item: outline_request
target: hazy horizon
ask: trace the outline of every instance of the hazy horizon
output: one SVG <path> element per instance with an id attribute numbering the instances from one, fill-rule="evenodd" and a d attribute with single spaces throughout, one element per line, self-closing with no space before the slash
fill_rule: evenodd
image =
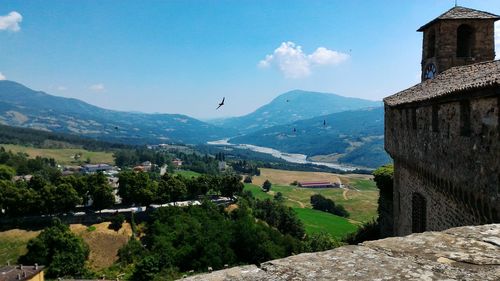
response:
<path id="1" fill-rule="evenodd" d="M 211 2 L 189 1 L 165 1 L 144 3 L 140 1 L 88 1 L 69 4 L 65 1 L 20 1 L 6 0 L 0 7 L 0 79 L 8 79 L 54 95 L 79 99 L 96 106 L 114 110 L 153 113 L 181 113 L 203 120 L 246 115 L 283 93 L 296 89 L 308 91 L 334 93 L 342 96 L 378 100 L 420 82 L 421 34 L 415 30 L 454 6 L 454 0 L 438 1 L 288 1 L 285 8 L 281 2 L 267 1 L 223 1 Z M 486 0 L 461 0 L 458 5 L 500 14 L 500 3 Z M 227 103 L 219 110 L 214 110 L 223 96 Z M 496 46 L 500 44 L 500 36 L 497 31 Z"/>

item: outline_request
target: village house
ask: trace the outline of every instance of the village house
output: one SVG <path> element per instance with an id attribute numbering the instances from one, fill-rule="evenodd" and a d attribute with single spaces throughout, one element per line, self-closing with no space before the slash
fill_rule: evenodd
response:
<path id="1" fill-rule="evenodd" d="M 43 273 L 44 266 L 39 266 L 36 264 L 33 266 L 25 266 L 21 265 L 11 266 L 6 266 L 0 267 L 0 281 L 44 281 L 44 271 Z"/>

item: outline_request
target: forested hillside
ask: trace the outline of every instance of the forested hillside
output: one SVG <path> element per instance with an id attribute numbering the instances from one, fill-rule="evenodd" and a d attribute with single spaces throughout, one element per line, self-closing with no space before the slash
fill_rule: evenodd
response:
<path id="1" fill-rule="evenodd" d="M 250 144 L 277 149 L 284 152 L 305 154 L 309 156 L 325 155 L 339 162 L 374 168 L 390 162 L 390 158 L 383 149 L 384 121 L 384 111 L 382 107 L 336 113 L 295 122 L 262 130 L 246 135 L 233 138 L 229 141 L 233 143 Z"/>

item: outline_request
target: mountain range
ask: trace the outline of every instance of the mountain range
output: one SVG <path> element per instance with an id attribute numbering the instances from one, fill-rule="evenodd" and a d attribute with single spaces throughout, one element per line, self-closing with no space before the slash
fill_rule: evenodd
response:
<path id="1" fill-rule="evenodd" d="M 7 125 L 24 127 L 42 130 L 75 134 L 107 141 L 138 144 L 165 142 L 190 143 L 203 143 L 210 140 L 218 139 L 235 135 L 236 131 L 222 130 L 218 127 L 198 120 L 185 115 L 175 114 L 150 114 L 125 112 L 105 109 L 91 105 L 76 99 L 55 96 L 39 91 L 35 91 L 15 82 L 5 80 L 0 82 L 0 123 Z"/>
<path id="2" fill-rule="evenodd" d="M 317 161 L 336 162 L 368 167 L 376 167 L 390 162 L 390 158 L 385 152 L 383 148 L 384 122 L 384 107 L 376 107 L 340 112 L 298 121 L 283 125 L 275 126 L 230 139 L 230 143 L 243 144 L 251 144 L 259 146 L 275 148 L 281 151 L 304 154 Z"/>
<path id="3" fill-rule="evenodd" d="M 230 142 L 251 144 L 270 147 L 286 152 L 306 154 L 314 159 L 353 164 L 370 167 L 388 162 L 388 157 L 383 148 L 383 110 L 380 102 L 344 97 L 332 94 L 296 90 L 285 93 L 253 112 L 244 116 L 204 122 L 188 116 L 179 114 L 151 114 L 119 111 L 100 108 L 76 99 L 55 96 L 39 91 L 35 91 L 19 83 L 3 80 L 0 84 L 0 124 L 71 134 L 105 141 L 130 144 L 178 143 L 191 144 L 200 144 L 215 140 L 230 138 Z"/>
<path id="4" fill-rule="evenodd" d="M 297 121 L 338 112 L 353 110 L 364 108 L 382 106 L 381 102 L 366 100 L 357 98 L 345 97 L 335 94 L 305 91 L 299 90 L 293 90 L 280 95 L 267 104 L 259 108 L 253 112 L 244 116 L 215 120 L 211 121 L 212 124 L 222 127 L 237 130 L 241 133 L 245 134 L 272 127 L 278 125 L 282 125 Z"/>

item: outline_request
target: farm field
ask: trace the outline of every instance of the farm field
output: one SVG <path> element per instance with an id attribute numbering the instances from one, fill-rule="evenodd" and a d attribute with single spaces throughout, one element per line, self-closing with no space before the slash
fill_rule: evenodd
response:
<path id="1" fill-rule="evenodd" d="M 58 164 L 69 165 L 77 163 L 73 158 L 75 154 L 81 154 L 80 161 L 85 161 L 90 158 L 90 163 L 101 163 L 114 164 L 114 160 L 112 152 L 99 152 L 89 151 L 84 149 L 74 148 L 65 148 L 55 149 L 37 148 L 18 145 L 6 144 L 0 144 L 0 146 L 15 153 L 20 152 L 28 154 L 32 158 L 39 156 L 49 158 L 54 158 Z"/>
<path id="2" fill-rule="evenodd" d="M 186 178 L 188 178 L 197 177 L 201 175 L 200 173 L 188 170 L 177 170 L 173 172 L 176 174 L 178 174 Z"/>
<path id="3" fill-rule="evenodd" d="M 324 232 L 328 233 L 337 240 L 341 240 L 346 234 L 354 232 L 357 230 L 357 226 L 353 224 L 347 219 L 328 213 L 312 209 L 306 208 L 293 208 L 297 214 L 301 221 L 303 221 L 305 227 L 306 233 L 310 234 L 315 233 Z"/>
<path id="4" fill-rule="evenodd" d="M 373 220 L 377 215 L 377 203 L 379 194 L 375 184 L 370 175 L 339 175 L 327 173 L 286 171 L 269 169 L 261 169 L 261 175 L 253 177 L 253 184 L 245 184 L 245 190 L 251 191 L 255 198 L 260 199 L 272 199 L 277 192 L 281 192 L 285 199 L 284 204 L 294 209 L 304 223 L 306 228 L 306 233 L 312 233 L 322 231 L 326 232 L 337 238 L 356 230 L 357 225 Z M 315 194 L 320 194 L 332 200 L 337 204 L 342 204 L 351 216 L 347 219 L 330 214 L 318 211 L 312 209 L 310 202 L 310 197 Z M 290 185 L 293 181 L 332 181 L 338 178 L 347 187 L 346 189 L 336 188 L 303 188 Z M 273 184 L 271 190 L 267 193 L 262 191 L 261 184 L 267 179 Z"/>
<path id="5" fill-rule="evenodd" d="M 131 236 L 131 229 L 129 223 L 124 223 L 122 228 L 118 232 L 108 229 L 109 222 L 97 224 L 90 228 L 80 224 L 69 225 L 72 232 L 82 237 L 85 242 L 89 245 L 90 251 L 89 264 L 92 269 L 99 270 L 111 266 L 117 259 L 117 255 L 118 249 L 122 247 L 128 240 Z M 26 253 L 28 241 L 38 235 L 41 231 L 29 231 L 16 229 L 0 232 L 0 266 L 9 263 L 14 265 L 19 257 Z"/>

